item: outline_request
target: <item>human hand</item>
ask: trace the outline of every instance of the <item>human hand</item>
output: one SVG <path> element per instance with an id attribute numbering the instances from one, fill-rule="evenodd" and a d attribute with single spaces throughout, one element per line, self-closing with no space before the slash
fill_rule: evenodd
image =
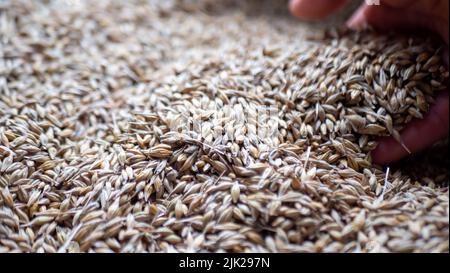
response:
<path id="1" fill-rule="evenodd" d="M 445 0 L 381 0 L 379 5 L 371 5 L 363 4 L 346 23 L 351 28 L 361 27 L 367 24 L 379 30 L 411 30 L 420 29 L 429 30 L 439 35 L 442 39 L 446 46 L 444 54 L 445 61 L 448 67 L 449 21 L 449 1 Z M 406 156 L 410 153 L 403 147 L 405 146 L 413 153 L 421 151 L 435 142 L 448 136 L 449 130 L 449 101 L 448 90 L 438 95 L 435 102 L 422 120 L 413 120 L 401 133 L 402 144 L 390 137 L 381 138 L 377 147 L 372 153 L 373 161 L 378 164 L 389 164 Z M 292 13 L 301 18 L 309 20 L 318 20 L 331 14 L 345 5 L 348 0 L 291 0 L 289 6 Z"/>

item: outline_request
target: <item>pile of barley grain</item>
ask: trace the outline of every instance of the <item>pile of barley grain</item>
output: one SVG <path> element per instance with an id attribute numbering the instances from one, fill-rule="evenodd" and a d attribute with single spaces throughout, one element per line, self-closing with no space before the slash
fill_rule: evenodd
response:
<path id="1" fill-rule="evenodd" d="M 440 64 L 440 51 L 428 40 L 335 30 L 307 39 L 320 28 L 291 20 L 283 8 L 273 9 L 274 1 L 268 1 L 152 0 L 115 1 L 53 0 L 46 1 L 4 0 L 0 2 L 0 252 L 183 252 L 187 251 L 226 252 L 449 252 L 449 215 L 448 170 L 430 159 L 423 172 L 398 166 L 387 173 L 371 163 L 369 152 L 375 147 L 377 135 L 395 135 L 411 118 L 420 118 L 427 110 L 436 92 L 447 87 L 448 71 Z M 276 113 L 258 119 L 259 108 Z"/>

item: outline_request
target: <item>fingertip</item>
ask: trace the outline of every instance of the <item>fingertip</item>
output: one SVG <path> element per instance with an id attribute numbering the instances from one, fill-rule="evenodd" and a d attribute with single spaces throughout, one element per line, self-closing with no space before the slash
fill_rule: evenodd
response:
<path id="1" fill-rule="evenodd" d="M 379 143 L 375 149 L 371 152 L 371 155 L 373 163 L 377 164 L 382 165 L 384 164 L 383 159 L 383 155 L 385 150 L 384 145 L 381 144 L 383 143 Z"/>
<path id="2" fill-rule="evenodd" d="M 302 15 L 297 12 L 301 9 L 299 9 L 299 2 L 301 1 L 297 0 L 290 0 L 289 3 L 289 9 L 291 13 L 295 16 L 300 17 L 298 16 Z"/>
<path id="3" fill-rule="evenodd" d="M 366 17 L 365 15 L 367 7 L 366 5 L 363 5 L 359 8 L 358 8 L 346 23 L 347 27 L 354 29 L 356 29 L 360 28 L 366 24 L 367 24 Z"/>
<path id="4" fill-rule="evenodd" d="M 395 141 L 392 137 L 385 137 L 380 140 L 376 148 L 371 153 L 373 163 L 380 165 L 385 165 L 397 160 L 401 158 L 407 154 L 407 151 L 400 147 L 400 144 Z"/>

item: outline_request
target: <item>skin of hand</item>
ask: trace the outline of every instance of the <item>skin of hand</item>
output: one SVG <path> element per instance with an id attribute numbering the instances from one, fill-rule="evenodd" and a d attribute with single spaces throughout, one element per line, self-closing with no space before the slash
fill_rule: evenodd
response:
<path id="1" fill-rule="evenodd" d="M 359 28 L 366 25 L 370 25 L 378 30 L 415 30 L 420 29 L 432 31 L 440 36 L 444 43 L 444 61 L 448 67 L 449 23 L 449 0 L 380 0 L 380 5 L 373 5 L 363 4 L 346 23 L 350 28 Z M 409 123 L 401 133 L 402 143 L 413 153 L 418 152 L 449 135 L 449 98 L 448 91 L 439 93 L 429 112 L 420 120 L 415 120 Z M 322 19 L 343 7 L 349 0 L 291 0 L 289 4 L 290 11 L 297 17 L 311 21 Z M 409 154 L 402 145 L 391 137 L 386 137 L 379 140 L 378 146 L 372 153 L 372 158 L 374 163 L 383 165 L 392 163 L 403 158 Z"/>

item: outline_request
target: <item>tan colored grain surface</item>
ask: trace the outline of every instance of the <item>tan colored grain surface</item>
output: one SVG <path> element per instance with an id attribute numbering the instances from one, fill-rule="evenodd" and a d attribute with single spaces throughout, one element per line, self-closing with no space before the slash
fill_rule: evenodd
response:
<path id="1" fill-rule="evenodd" d="M 339 17 L 320 25 L 302 23 L 290 18 L 282 1 L 185 0 L 159 1 L 106 1 L 61 0 L 45 1 L 6 0 L 0 2 L 0 252 L 7 252 L 250 252 L 449 252 L 449 223 L 447 154 L 436 153 L 449 145 L 445 142 L 424 153 L 390 168 L 390 173 L 372 164 L 369 154 L 378 135 L 397 135 L 408 121 L 422 116 L 438 91 L 447 87 L 448 72 L 441 64 L 439 47 L 425 39 L 331 30 L 324 35 L 322 29 L 340 21 Z M 273 115 L 259 116 L 261 107 Z"/>

